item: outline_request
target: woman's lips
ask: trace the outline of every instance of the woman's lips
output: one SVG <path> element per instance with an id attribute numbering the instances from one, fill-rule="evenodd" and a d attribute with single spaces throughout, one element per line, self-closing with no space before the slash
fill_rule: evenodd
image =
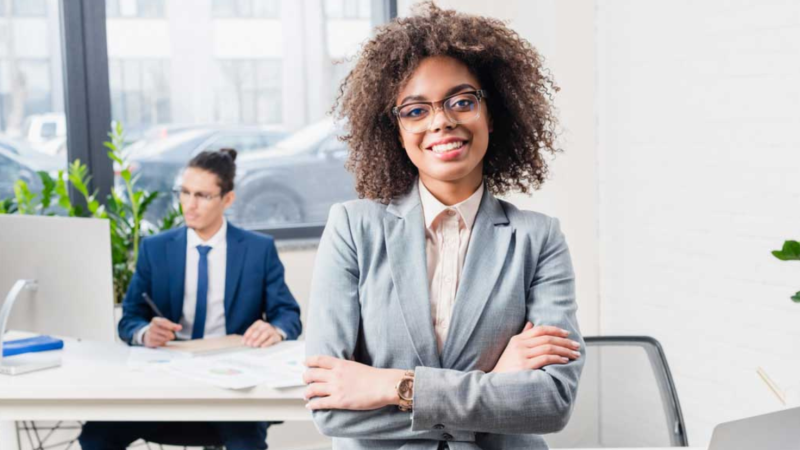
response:
<path id="1" fill-rule="evenodd" d="M 465 153 L 469 145 L 469 141 L 462 141 L 460 147 L 455 148 L 451 150 L 438 151 L 434 151 L 433 148 L 427 150 L 435 157 L 443 161 L 447 161 L 459 158 L 459 157 Z"/>

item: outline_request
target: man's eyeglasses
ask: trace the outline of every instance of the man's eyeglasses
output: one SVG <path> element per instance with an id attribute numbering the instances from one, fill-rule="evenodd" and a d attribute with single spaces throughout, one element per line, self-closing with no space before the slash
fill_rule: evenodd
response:
<path id="1" fill-rule="evenodd" d="M 203 192 L 192 192 L 188 190 L 184 189 L 177 189 L 177 188 L 172 191 L 174 196 L 181 202 L 185 202 L 189 201 L 192 197 L 202 204 L 209 203 L 216 198 L 225 196 L 222 193 L 218 194 L 210 194 Z"/>
<path id="2" fill-rule="evenodd" d="M 416 102 L 394 107 L 391 112 L 397 117 L 401 127 L 408 132 L 418 134 L 429 130 L 433 123 L 435 115 L 437 109 L 441 109 L 450 123 L 461 124 L 471 122 L 479 118 L 481 113 L 481 99 L 488 97 L 486 90 L 478 90 L 455 94 L 437 102 Z M 437 108 L 435 104 L 442 104 Z"/>

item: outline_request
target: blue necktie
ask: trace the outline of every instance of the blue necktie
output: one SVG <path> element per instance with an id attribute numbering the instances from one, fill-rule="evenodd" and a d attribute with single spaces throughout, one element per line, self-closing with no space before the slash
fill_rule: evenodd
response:
<path id="1" fill-rule="evenodd" d="M 196 247 L 199 253 L 198 275 L 196 307 L 192 335 L 192 339 L 202 339 L 204 336 L 207 306 L 208 282 L 208 260 L 207 255 L 213 248 L 208 246 L 199 245 Z"/>

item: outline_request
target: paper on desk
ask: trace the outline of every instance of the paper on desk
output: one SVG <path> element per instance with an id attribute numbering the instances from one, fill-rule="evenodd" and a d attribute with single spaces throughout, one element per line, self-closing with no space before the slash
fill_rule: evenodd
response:
<path id="1" fill-rule="evenodd" d="M 170 363 L 176 360 L 185 359 L 189 358 L 190 356 L 177 352 L 161 349 L 155 349 L 143 347 L 130 347 L 127 362 L 127 366 L 132 369 L 144 370 L 154 368 L 164 364 Z"/>
<path id="2" fill-rule="evenodd" d="M 224 388 L 233 389 L 244 389 L 262 385 L 266 385 L 273 388 L 281 388 L 303 385 L 302 376 L 304 369 L 303 363 L 305 352 L 304 342 L 287 342 L 268 349 L 258 349 L 222 355 L 173 361 L 163 367 L 172 373 Z"/>

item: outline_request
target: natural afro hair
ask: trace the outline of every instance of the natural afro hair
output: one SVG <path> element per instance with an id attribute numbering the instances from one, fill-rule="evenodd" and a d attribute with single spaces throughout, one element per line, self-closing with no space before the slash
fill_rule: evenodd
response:
<path id="1" fill-rule="evenodd" d="M 355 66 L 342 83 L 333 110 L 335 117 L 345 121 L 347 129 L 341 139 L 349 145 L 351 151 L 346 167 L 355 175 L 355 187 L 360 197 L 386 202 L 409 191 L 419 172 L 411 162 L 400 142 L 398 124 L 392 112 L 398 94 L 423 59 L 435 56 L 447 56 L 460 60 L 473 72 L 489 95 L 487 102 L 493 128 L 483 166 L 484 179 L 489 190 L 495 194 L 517 191 L 526 193 L 541 186 L 548 174 L 548 167 L 542 152 L 556 153 L 557 121 L 551 95 L 559 90 L 549 73 L 543 66 L 543 59 L 534 47 L 499 20 L 441 9 L 431 2 L 424 2 L 417 7 L 413 16 L 397 19 L 378 29 L 375 36 L 364 44 L 358 55 Z"/>

